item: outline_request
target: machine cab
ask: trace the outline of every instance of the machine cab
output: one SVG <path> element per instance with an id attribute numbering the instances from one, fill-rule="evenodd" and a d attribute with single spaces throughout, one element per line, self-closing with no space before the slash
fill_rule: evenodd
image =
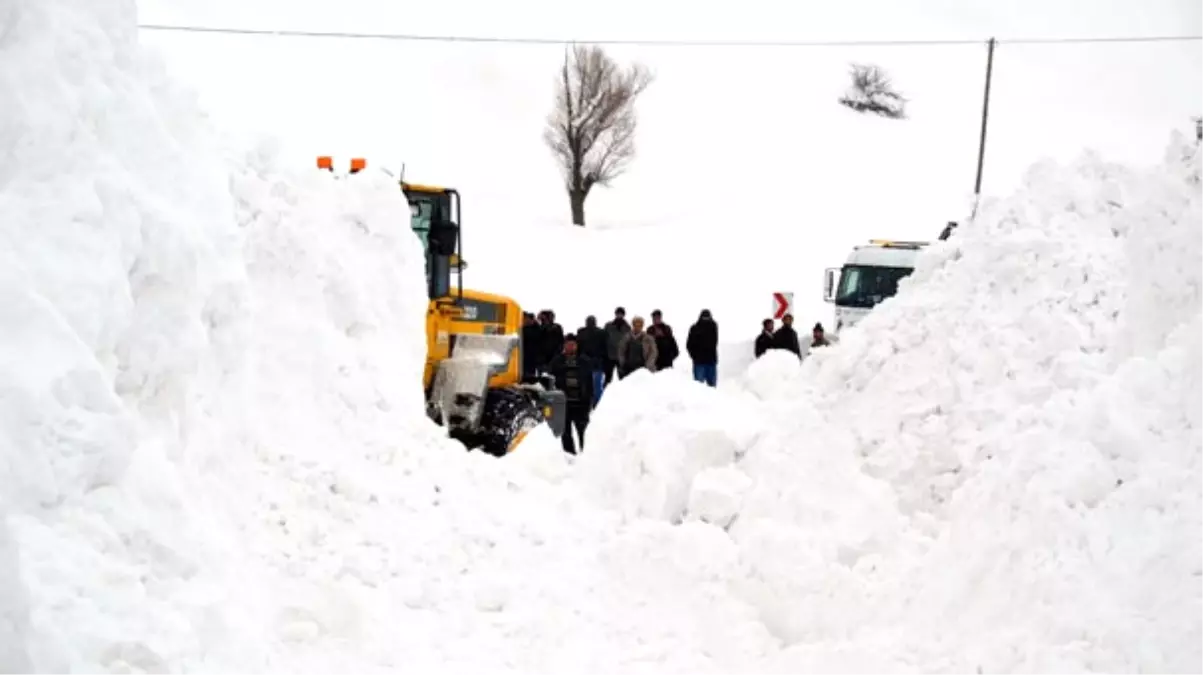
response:
<path id="1" fill-rule="evenodd" d="M 409 204 L 411 215 L 411 228 L 422 243 L 425 254 L 428 297 L 434 299 L 452 295 L 452 274 L 456 277 L 456 288 L 462 296 L 461 272 L 464 265 L 460 255 L 460 197 L 455 189 L 403 183 L 401 187 Z"/>

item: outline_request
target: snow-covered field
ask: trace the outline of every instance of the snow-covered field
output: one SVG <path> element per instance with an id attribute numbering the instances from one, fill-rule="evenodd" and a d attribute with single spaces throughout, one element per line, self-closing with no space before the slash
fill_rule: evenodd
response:
<path id="1" fill-rule="evenodd" d="M 610 388 L 596 414 L 585 453 L 572 465 L 543 431 L 505 461 L 463 451 L 423 417 L 419 380 L 424 303 L 420 251 L 395 186 L 380 176 L 347 181 L 285 167 L 270 144 L 228 153 L 191 98 L 138 50 L 132 2 L 15 0 L 0 11 L 0 298 L 0 669 L 7 671 L 374 671 L 397 667 L 444 671 L 1194 671 L 1203 666 L 1200 427 L 1203 401 L 1200 159 L 1196 147 L 1174 138 L 1161 168 L 1134 170 L 1089 156 L 1070 166 L 1037 165 L 1017 195 L 986 206 L 979 222 L 924 255 L 905 292 L 805 364 L 771 353 L 717 392 L 691 383 L 682 372 L 639 374 Z"/>

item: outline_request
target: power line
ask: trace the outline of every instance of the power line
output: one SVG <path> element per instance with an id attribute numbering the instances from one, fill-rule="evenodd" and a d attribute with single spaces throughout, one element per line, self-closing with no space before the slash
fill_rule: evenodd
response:
<path id="1" fill-rule="evenodd" d="M 428 42 L 551 45 L 568 45 L 577 43 L 614 46 L 696 47 L 895 47 L 977 45 L 986 44 L 986 39 L 880 40 L 783 41 L 631 39 L 572 40 L 557 38 L 437 35 L 338 31 L 315 31 L 284 29 L 279 30 L 157 24 L 142 24 L 138 27 L 145 30 L 272 37 L 295 37 L 361 39 Z M 1069 44 L 1175 42 L 1203 40 L 1203 36 L 1113 36 L 1109 37 L 1026 38 L 999 39 L 996 44 Z"/>
<path id="2" fill-rule="evenodd" d="M 521 37 L 423 35 L 409 34 L 324 31 L 249 29 L 208 27 L 154 25 L 139 25 L 142 29 L 190 32 L 289 37 L 314 37 L 439 42 L 498 43 L 546 45 L 590 44 L 624 46 L 701 46 L 726 47 L 859 46 L 963 45 L 984 43 L 982 40 L 898 40 L 876 41 L 869 40 L 849 41 L 769 41 L 711 40 L 627 39 L 576 40 L 555 38 Z"/>
<path id="3" fill-rule="evenodd" d="M 1116 36 L 1114 37 L 1050 38 L 1028 38 L 1002 39 L 995 41 L 999 44 L 1080 44 L 1103 43 L 1137 43 L 1160 42 L 1179 42 L 1203 40 L 1203 36 Z"/>

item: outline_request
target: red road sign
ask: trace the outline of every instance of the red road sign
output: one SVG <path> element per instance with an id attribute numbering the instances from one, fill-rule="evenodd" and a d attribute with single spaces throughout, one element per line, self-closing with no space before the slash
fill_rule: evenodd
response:
<path id="1" fill-rule="evenodd" d="M 773 318 L 779 320 L 792 311 L 792 305 L 793 293 L 778 292 L 774 292 L 773 297 L 774 305 Z"/>

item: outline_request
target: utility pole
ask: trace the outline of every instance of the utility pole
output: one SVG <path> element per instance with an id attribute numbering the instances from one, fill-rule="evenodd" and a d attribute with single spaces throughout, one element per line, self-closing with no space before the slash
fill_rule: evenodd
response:
<path id="1" fill-rule="evenodd" d="M 987 60 L 980 134 L 977 168 L 974 191 L 974 199 L 973 214 L 975 217 L 980 198 L 987 133 L 993 59 L 996 41 L 992 36 L 987 43 Z"/>

